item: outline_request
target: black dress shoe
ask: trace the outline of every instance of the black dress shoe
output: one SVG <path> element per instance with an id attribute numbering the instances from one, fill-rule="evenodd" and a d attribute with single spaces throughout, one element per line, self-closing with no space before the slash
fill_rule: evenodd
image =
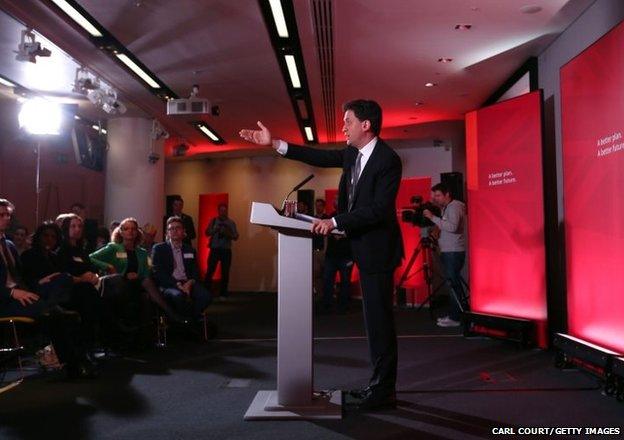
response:
<path id="1" fill-rule="evenodd" d="M 357 411 L 367 411 L 389 409 L 396 409 L 396 396 L 395 392 L 388 393 L 388 392 L 375 391 L 371 391 L 361 402 L 356 405 L 354 409 Z"/>

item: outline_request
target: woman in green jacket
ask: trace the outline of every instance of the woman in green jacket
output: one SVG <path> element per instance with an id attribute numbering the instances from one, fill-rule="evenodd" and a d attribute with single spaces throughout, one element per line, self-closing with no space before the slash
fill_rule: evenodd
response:
<path id="1" fill-rule="evenodd" d="M 135 321 L 137 317 L 143 344 L 150 342 L 152 335 L 150 323 L 151 317 L 149 305 L 150 300 L 160 307 L 171 320 L 177 323 L 185 323 L 185 319 L 181 317 L 171 309 L 149 275 L 148 254 L 146 250 L 139 246 L 142 238 L 138 223 L 135 218 L 125 218 L 113 232 L 110 243 L 89 255 L 93 264 L 103 272 L 109 274 L 102 279 L 102 296 L 106 306 L 107 321 L 112 328 L 119 327 L 119 318 L 127 314 L 133 304 L 138 305 L 139 314 L 129 319 Z"/>

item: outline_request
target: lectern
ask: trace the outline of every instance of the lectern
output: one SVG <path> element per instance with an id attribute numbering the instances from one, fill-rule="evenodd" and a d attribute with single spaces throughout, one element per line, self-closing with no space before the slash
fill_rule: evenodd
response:
<path id="1" fill-rule="evenodd" d="M 334 391 L 330 393 L 315 393 L 313 387 L 313 349 L 312 240 L 311 226 L 310 222 L 281 215 L 271 204 L 252 202 L 250 223 L 272 228 L 278 232 L 278 320 L 277 343 L 277 390 L 258 392 L 245 415 L 245 420 L 288 419 L 340 419 L 342 415 L 342 395 L 340 391 Z"/>

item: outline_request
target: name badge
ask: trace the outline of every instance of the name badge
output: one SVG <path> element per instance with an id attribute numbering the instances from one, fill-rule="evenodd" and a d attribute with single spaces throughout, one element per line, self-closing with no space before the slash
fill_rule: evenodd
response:
<path id="1" fill-rule="evenodd" d="M 183 253 L 183 258 L 186 259 L 192 259 L 194 258 L 194 254 L 192 253 L 185 253 L 184 255 Z"/>
<path id="2" fill-rule="evenodd" d="M 127 253 L 125 252 L 117 252 L 116 255 L 116 257 L 122 259 L 126 259 L 127 257 Z"/>
<path id="3" fill-rule="evenodd" d="M 73 259 L 73 261 L 77 262 L 82 263 L 84 262 L 82 258 L 80 257 L 74 256 Z"/>

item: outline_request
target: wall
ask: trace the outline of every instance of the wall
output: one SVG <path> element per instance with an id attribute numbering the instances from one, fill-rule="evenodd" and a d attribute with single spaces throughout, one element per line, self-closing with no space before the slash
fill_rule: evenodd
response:
<path id="1" fill-rule="evenodd" d="M 104 173 L 90 170 L 76 164 L 73 148 L 68 138 L 60 139 L 49 138 L 41 140 L 41 173 L 40 218 L 54 218 L 62 211 L 68 211 L 71 204 L 75 202 L 81 202 L 86 206 L 89 217 L 101 219 L 104 207 Z M 32 231 L 35 223 L 36 190 L 35 192 L 36 156 L 34 152 L 37 140 L 21 133 L 18 126 L 17 117 L 20 108 L 18 102 L 7 99 L 0 99 L 0 197 L 10 199 L 16 206 L 16 218 Z"/>
<path id="2" fill-rule="evenodd" d="M 279 206 L 283 198 L 294 185 L 311 173 L 317 176 L 305 187 L 315 190 L 317 196 L 323 196 L 326 188 L 336 188 L 339 180 L 340 170 L 315 168 L 272 155 L 249 158 L 167 162 L 165 173 L 165 194 L 181 194 L 185 201 L 185 211 L 197 219 L 199 194 L 222 192 L 229 193 L 230 207 L 230 217 L 235 220 L 239 229 L 240 239 L 234 244 L 231 283 L 232 291 L 276 291 L 276 235 L 268 229 L 248 224 L 250 203 L 254 201 L 265 201 Z M 439 182 L 439 173 L 453 170 L 453 153 L 450 148 L 432 147 L 431 140 L 419 141 L 400 140 L 391 143 L 403 160 L 403 177 L 431 176 L 433 184 Z M 454 138 L 463 140 L 463 122 L 455 125 Z M 463 145 L 457 139 L 452 146 L 463 150 Z"/>

